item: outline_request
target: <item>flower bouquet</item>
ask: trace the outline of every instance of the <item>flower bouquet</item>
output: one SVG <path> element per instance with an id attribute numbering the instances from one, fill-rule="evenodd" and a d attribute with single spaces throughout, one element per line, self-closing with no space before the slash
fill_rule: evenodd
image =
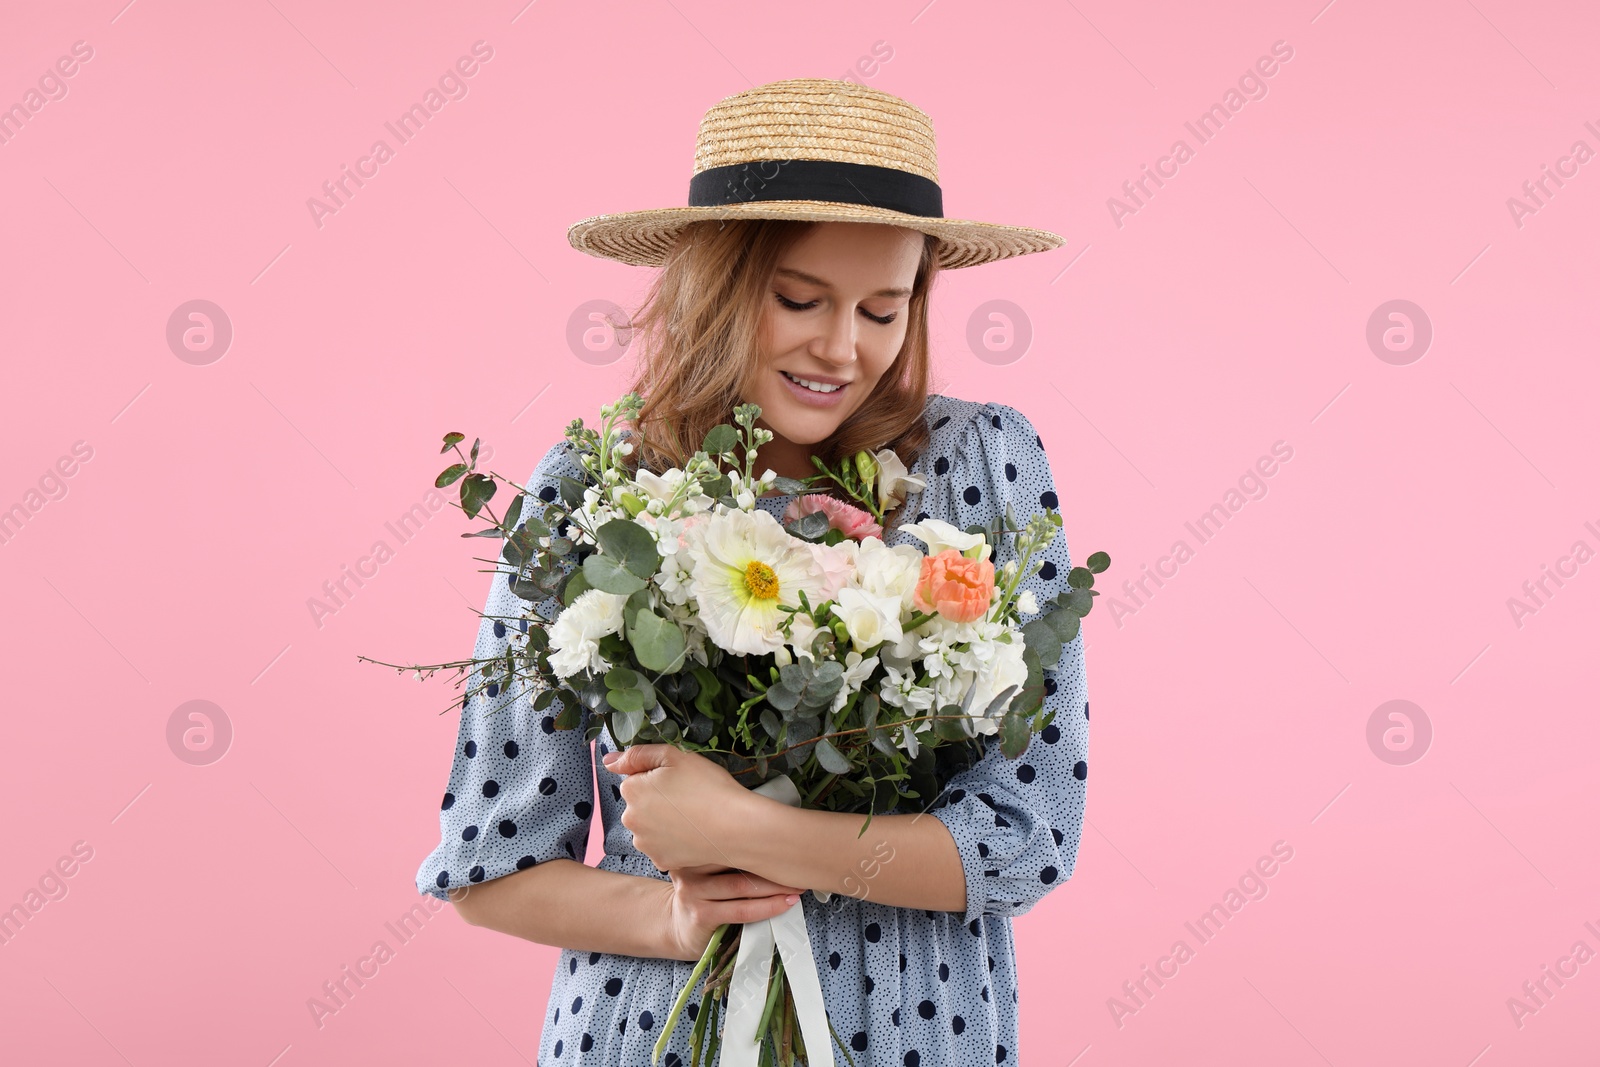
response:
<path id="1" fill-rule="evenodd" d="M 887 545 L 882 538 L 885 515 L 925 484 L 890 450 L 859 452 L 833 467 L 814 456 L 817 475 L 802 480 L 754 471 L 758 451 L 773 435 L 755 424 L 760 407 L 741 404 L 682 466 L 657 473 L 637 468 L 630 424 L 643 405 L 631 392 L 602 410 L 598 431 L 574 419 L 565 432 L 586 477 L 560 479 L 558 499 L 545 503 L 503 478 L 516 494 L 499 519 L 488 508 L 499 478 L 477 471 L 477 445 L 461 456 L 462 433 L 446 434 L 443 448 L 461 457 L 438 476 L 436 487 L 460 483 L 460 506 L 470 519 L 485 512 L 494 525 L 462 536 L 498 537 L 513 590 L 530 604 L 503 656 L 409 668 L 419 675 L 450 667 L 473 679 L 462 706 L 480 689 L 536 679 L 535 711 L 559 706 L 555 728 L 577 729 L 588 712 L 587 740 L 607 729 L 618 744 L 669 743 L 715 761 L 751 788 L 802 807 L 864 814 L 864 823 L 913 800 L 931 806 L 950 777 L 979 760 L 989 743 L 1016 759 L 1055 713 L 1044 713 L 1043 671 L 1053 667 L 1093 606 L 1094 579 L 1111 561 L 1099 551 L 1068 573 L 1066 591 L 1046 605 L 1020 586 L 1043 565 L 1033 558 L 1061 528 L 1061 515 L 1049 510 L 1018 528 L 1011 510 L 988 526 L 961 530 L 932 518 L 900 526 L 926 546 Z M 757 953 L 739 949 L 752 930 L 717 929 L 662 1028 L 655 1052 L 660 1057 L 695 987 L 704 979 L 706 992 L 692 1030 L 693 1063 L 713 1063 L 720 1041 L 717 1016 L 728 999 L 728 1035 L 754 1039 L 736 1052 L 747 1063 L 770 1034 L 773 1061 L 790 1065 L 811 1045 L 815 1065 L 833 1061 L 811 955 L 793 948 L 806 937 L 803 916 L 795 910 L 763 923 Z M 771 490 L 797 495 L 781 521 L 754 503 Z M 992 549 L 1003 536 L 1015 536 L 1015 558 L 996 569 Z M 767 988 L 774 935 L 780 952 L 777 979 Z M 562 607 L 552 620 L 536 608 L 553 597 Z"/>

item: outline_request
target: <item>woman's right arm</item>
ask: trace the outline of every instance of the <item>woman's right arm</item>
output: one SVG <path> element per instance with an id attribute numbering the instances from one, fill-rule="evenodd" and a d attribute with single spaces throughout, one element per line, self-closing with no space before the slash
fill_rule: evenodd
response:
<path id="1" fill-rule="evenodd" d="M 655 958 L 681 958 L 680 948 L 673 942 L 670 915 L 672 883 L 660 879 L 611 871 L 571 860 L 554 859 L 519 872 L 451 892 L 451 899 L 462 918 L 469 923 L 549 946 Z"/>
<path id="2" fill-rule="evenodd" d="M 745 873 L 710 867 L 671 872 L 669 880 L 590 867 L 584 863 L 592 820 L 595 783 L 593 750 L 583 723 L 571 729 L 555 729 L 554 709 L 533 710 L 533 681 L 522 677 L 504 689 L 490 685 L 474 693 L 461 712 L 455 751 L 439 817 L 440 841 L 417 870 L 417 890 L 452 902 L 465 921 L 550 946 L 646 957 L 697 960 L 718 925 L 768 918 L 788 908 L 785 896 L 800 891 Z M 498 659 L 525 633 L 523 615 L 529 605 L 510 590 L 513 567 L 501 557 L 501 568 L 493 577 L 472 658 Z M 541 515 L 545 502 L 556 499 L 561 475 L 582 479 L 583 473 L 564 441 L 549 449 L 526 486 L 525 516 Z M 542 617 L 552 619 L 562 606 L 553 596 L 537 606 Z M 571 570 L 571 553 L 560 561 L 561 570 Z M 482 681 L 469 675 L 469 690 Z"/>
<path id="3" fill-rule="evenodd" d="M 774 917 L 792 907 L 802 891 L 749 873 L 715 866 L 672 871 L 667 880 L 606 870 L 567 860 L 552 860 L 534 868 L 461 890 L 451 896 L 465 921 L 543 944 L 574 949 L 694 962 L 699 960 L 717 927 L 729 923 L 750 923 Z"/>

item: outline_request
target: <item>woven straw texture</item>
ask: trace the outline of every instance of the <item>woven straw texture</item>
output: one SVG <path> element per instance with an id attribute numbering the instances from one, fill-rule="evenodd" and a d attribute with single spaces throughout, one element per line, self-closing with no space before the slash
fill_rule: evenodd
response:
<path id="1" fill-rule="evenodd" d="M 696 141 L 694 174 L 721 166 L 789 159 L 823 160 L 888 167 L 938 182 L 937 154 L 933 124 L 925 112 L 890 93 L 839 79 L 793 79 L 756 87 L 723 99 L 705 112 Z M 959 219 L 932 219 L 872 206 L 809 200 L 765 200 L 710 207 L 676 207 L 607 214 L 581 220 L 568 229 L 569 242 L 582 252 L 639 266 L 661 266 L 683 226 L 695 221 L 747 218 L 880 223 L 902 226 L 939 237 L 941 268 L 952 269 L 1058 248 L 1064 239 L 1050 231 Z"/>

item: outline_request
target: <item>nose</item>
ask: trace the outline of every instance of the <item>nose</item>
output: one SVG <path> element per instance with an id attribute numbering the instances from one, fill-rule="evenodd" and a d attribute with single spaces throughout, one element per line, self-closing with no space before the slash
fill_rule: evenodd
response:
<path id="1" fill-rule="evenodd" d="M 810 347 L 814 356 L 836 366 L 845 366 L 856 360 L 856 317 L 853 308 L 843 308 L 829 320 L 823 332 L 814 339 Z"/>

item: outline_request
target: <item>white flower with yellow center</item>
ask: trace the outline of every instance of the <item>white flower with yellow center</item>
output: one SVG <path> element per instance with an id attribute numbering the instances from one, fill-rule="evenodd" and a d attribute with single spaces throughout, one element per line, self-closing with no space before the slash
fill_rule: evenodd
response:
<path id="1" fill-rule="evenodd" d="M 708 635 L 717 646 L 735 653 L 763 654 L 773 652 L 785 643 L 780 627 L 785 618 L 784 607 L 800 607 L 799 594 L 803 589 L 813 606 L 826 599 L 824 578 L 808 543 L 792 538 L 770 513 L 761 510 L 749 511 L 725 510 L 692 527 L 686 536 L 689 554 L 694 563 L 690 586 Z"/>

